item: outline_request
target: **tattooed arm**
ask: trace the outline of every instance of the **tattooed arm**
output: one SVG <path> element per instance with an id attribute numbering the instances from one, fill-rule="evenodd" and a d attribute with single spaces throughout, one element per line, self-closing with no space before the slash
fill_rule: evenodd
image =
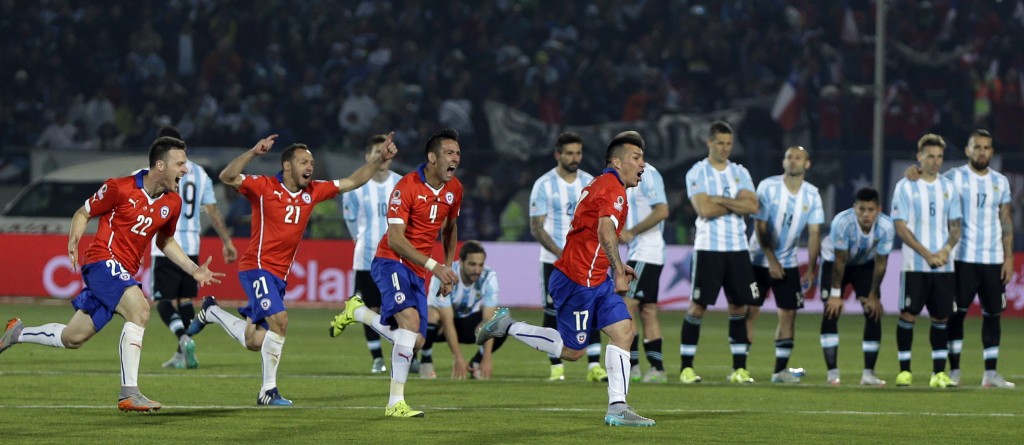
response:
<path id="1" fill-rule="evenodd" d="M 609 216 L 599 218 L 598 225 L 598 239 L 602 250 L 608 258 L 610 267 L 615 281 L 615 292 L 621 295 L 625 295 L 628 290 L 630 281 L 635 277 L 633 270 L 623 263 L 619 254 L 618 237 L 615 231 L 615 225 Z"/>

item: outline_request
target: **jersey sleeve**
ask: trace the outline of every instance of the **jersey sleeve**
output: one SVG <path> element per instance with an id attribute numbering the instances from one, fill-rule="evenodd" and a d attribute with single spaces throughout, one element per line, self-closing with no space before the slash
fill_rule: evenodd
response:
<path id="1" fill-rule="evenodd" d="M 998 201 L 997 201 L 999 205 L 1007 205 L 1012 203 L 1012 196 L 1010 190 L 1009 183 L 1008 179 L 1004 176 L 1000 176 L 997 182 L 999 188 L 998 193 L 999 191 Z"/>
<path id="2" fill-rule="evenodd" d="M 547 214 L 548 202 L 548 197 L 541 180 L 534 183 L 534 184 L 530 194 L 529 215 L 531 217 L 544 216 Z"/>
<path id="3" fill-rule="evenodd" d="M 950 180 L 949 185 L 950 194 L 946 201 L 948 212 L 947 217 L 949 221 L 962 220 L 963 214 L 960 198 L 960 194 L 956 187 L 953 184 Z"/>
<path id="4" fill-rule="evenodd" d="M 767 183 L 767 181 L 762 181 L 757 187 L 756 194 L 759 205 L 756 213 L 752 215 L 752 218 L 756 220 L 767 221 L 769 217 L 772 199 L 770 195 L 770 188 Z"/>
<path id="5" fill-rule="evenodd" d="M 499 286 L 497 273 L 490 269 L 486 275 L 485 282 L 482 288 L 482 306 L 487 307 L 497 307 L 499 304 Z"/>
<path id="6" fill-rule="evenodd" d="M 343 219 L 352 238 L 359 237 L 357 220 L 360 207 L 360 204 L 356 190 L 353 190 L 342 194 L 343 214 Z"/>
<path id="7" fill-rule="evenodd" d="M 738 169 L 740 173 L 738 175 L 740 180 L 739 189 L 741 190 L 745 190 L 756 191 L 753 183 L 752 178 L 748 170 L 744 166 L 737 165 Z"/>
<path id="8" fill-rule="evenodd" d="M 199 182 L 203 184 L 200 197 L 200 205 L 204 205 L 216 204 L 216 199 L 211 180 L 205 170 L 200 165 L 195 165 L 195 178 L 202 178 Z"/>
<path id="9" fill-rule="evenodd" d="M 906 195 L 905 179 L 901 179 L 897 184 L 894 193 L 892 201 L 892 209 L 891 216 L 892 220 L 897 221 L 901 220 L 905 221 L 907 218 L 907 213 L 909 210 L 909 200 L 907 194 Z"/>
<path id="10" fill-rule="evenodd" d="M 340 189 L 336 181 L 329 181 L 318 180 L 310 182 L 313 190 L 313 198 L 314 204 L 332 199 L 340 193 Z"/>
<path id="11" fill-rule="evenodd" d="M 616 229 L 622 227 L 625 222 L 622 218 L 623 211 L 626 205 L 626 200 L 624 190 L 618 191 L 610 187 L 604 186 L 594 196 L 595 201 L 594 203 L 598 211 L 597 218 L 606 217 L 611 218 Z"/>
<path id="12" fill-rule="evenodd" d="M 395 187 L 388 202 L 387 220 L 388 224 L 407 224 L 411 211 L 415 195 L 411 192 L 411 188 L 408 181 L 400 181 Z"/>
<path id="13" fill-rule="evenodd" d="M 109 212 L 114 208 L 120 199 L 120 192 L 116 179 L 107 179 L 101 186 L 84 204 L 90 216 L 93 217 Z"/>
<path id="14" fill-rule="evenodd" d="M 250 199 L 258 196 L 263 193 L 265 186 L 265 182 L 261 180 L 261 176 L 251 175 L 244 175 L 242 182 L 238 188 L 238 192 Z"/>
<path id="15" fill-rule="evenodd" d="M 891 222 L 891 221 L 886 220 L 887 224 L 883 227 L 879 225 L 880 232 L 877 246 L 876 247 L 876 255 L 886 255 L 890 254 L 893 248 L 895 239 L 895 230 Z"/>
<path id="16" fill-rule="evenodd" d="M 181 199 L 176 199 L 177 204 L 170 206 L 171 210 L 169 218 L 166 223 L 159 229 L 160 233 L 167 237 L 172 237 L 174 236 L 181 211 Z"/>
<path id="17" fill-rule="evenodd" d="M 812 201 L 811 206 L 810 213 L 808 217 L 808 224 L 824 224 L 824 214 L 822 200 L 819 193 L 815 191 L 812 196 Z"/>
<path id="18" fill-rule="evenodd" d="M 707 194 L 707 189 L 706 182 L 703 176 L 703 169 L 699 168 L 699 164 L 693 167 L 687 172 L 685 180 L 686 182 L 686 188 L 687 196 L 691 199 L 700 194 Z"/>
<path id="19" fill-rule="evenodd" d="M 646 186 L 646 193 L 651 207 L 662 204 L 667 204 L 667 200 L 663 178 L 657 170 L 653 170 L 648 179 L 648 183 Z"/>
<path id="20" fill-rule="evenodd" d="M 454 192 L 454 200 L 452 205 L 452 209 L 451 216 L 448 218 L 454 219 L 458 217 L 461 210 L 461 206 L 463 198 L 463 189 L 460 182 Z"/>
<path id="21" fill-rule="evenodd" d="M 847 235 L 846 237 L 847 228 L 841 221 L 842 213 L 833 218 L 831 225 L 831 229 L 829 236 L 833 245 L 834 251 L 845 251 L 849 250 L 849 245 Z"/>
<path id="22" fill-rule="evenodd" d="M 441 282 L 436 276 L 432 276 L 430 281 L 427 295 L 428 297 L 428 305 L 434 307 L 451 307 L 451 300 L 448 296 L 440 297 L 437 295 L 440 289 Z"/>

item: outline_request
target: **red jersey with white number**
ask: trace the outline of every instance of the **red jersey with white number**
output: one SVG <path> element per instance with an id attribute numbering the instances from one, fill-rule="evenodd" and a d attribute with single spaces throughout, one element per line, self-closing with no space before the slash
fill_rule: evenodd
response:
<path id="1" fill-rule="evenodd" d="M 311 181 L 307 187 L 294 193 L 289 191 L 283 183 L 283 177 L 279 174 L 275 176 L 263 176 L 251 175 L 245 176 L 238 190 L 249 200 L 252 208 L 251 236 L 249 244 L 239 263 L 239 271 L 263 269 L 286 281 L 288 274 L 299 244 L 315 205 L 320 202 L 336 197 L 340 190 L 336 181 Z"/>
<path id="2" fill-rule="evenodd" d="M 594 287 L 604 282 L 607 278 L 609 263 L 608 257 L 600 246 L 598 235 L 598 220 L 603 217 L 610 217 L 614 225 L 616 236 L 622 231 L 628 212 L 625 189 L 616 172 L 607 168 L 603 174 L 596 178 L 582 190 L 561 257 L 553 264 L 575 283 L 589 287 Z"/>
<path id="3" fill-rule="evenodd" d="M 426 183 L 424 169 L 426 164 L 421 164 L 418 169 L 405 175 L 396 185 L 389 198 L 387 216 L 389 224 L 406 224 L 405 237 L 417 251 L 430 256 L 446 217 L 454 219 L 458 216 L 461 205 L 463 189 L 460 181 L 455 177 L 436 190 Z M 388 246 L 388 235 L 386 234 L 377 245 L 376 257 L 390 259 L 402 262 L 412 269 L 419 277 L 426 279 L 427 270 L 420 265 L 404 260 Z"/>
<path id="4" fill-rule="evenodd" d="M 182 200 L 178 194 L 168 191 L 155 198 L 149 196 L 143 188 L 143 179 L 149 171 L 144 169 L 132 176 L 108 179 L 95 194 L 85 201 L 85 207 L 91 217 L 98 217 L 99 223 L 97 234 L 86 250 L 82 265 L 115 258 L 131 275 L 136 274 L 141 264 L 143 255 L 158 231 L 168 237 L 173 237 L 180 212 Z"/>

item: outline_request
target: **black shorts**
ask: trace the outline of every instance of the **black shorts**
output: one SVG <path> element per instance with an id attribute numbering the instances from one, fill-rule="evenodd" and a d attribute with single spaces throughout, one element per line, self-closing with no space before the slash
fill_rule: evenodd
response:
<path id="1" fill-rule="evenodd" d="M 802 309 L 804 305 L 804 296 L 801 291 L 800 274 L 798 268 L 784 268 L 784 277 L 780 280 L 775 280 L 771 278 L 768 267 L 753 266 L 753 272 L 758 291 L 758 295 L 751 304 L 759 307 L 763 305 L 770 289 L 776 300 L 777 307 L 781 309 Z"/>
<path id="2" fill-rule="evenodd" d="M 867 297 L 871 290 L 871 285 L 875 264 L 873 260 L 860 265 L 850 266 L 846 266 L 844 272 L 840 287 L 843 292 L 844 300 L 845 298 L 845 290 L 847 285 L 852 285 L 855 295 L 858 299 Z M 823 261 L 820 272 L 820 296 L 823 301 L 829 299 L 831 287 L 834 262 L 828 261 Z"/>
<path id="3" fill-rule="evenodd" d="M 899 308 L 901 312 L 907 312 L 916 316 L 926 307 L 931 317 L 938 319 L 946 319 L 951 315 L 954 309 L 955 278 L 953 272 L 932 273 L 903 271 L 901 275 L 901 292 L 899 302 Z"/>
<path id="4" fill-rule="evenodd" d="M 976 294 L 984 313 L 991 314 L 1000 314 L 1006 307 L 1005 287 L 1002 282 L 1001 276 L 1002 264 L 981 264 L 956 261 L 955 266 L 956 296 L 956 307 L 962 311 L 966 311 L 972 303 Z"/>
<path id="5" fill-rule="evenodd" d="M 643 304 L 656 304 L 658 300 L 661 273 L 664 265 L 653 264 L 634 261 L 630 261 L 626 264 L 634 269 L 637 275 L 636 279 L 632 282 L 628 291 L 625 297 L 635 299 Z"/>
<path id="6" fill-rule="evenodd" d="M 184 271 L 177 265 L 167 258 L 162 256 L 154 256 L 153 277 L 153 299 L 157 300 L 185 298 L 195 298 L 198 294 L 198 284 L 192 276 Z M 198 256 L 189 256 L 190 259 L 198 264 Z"/>
<path id="7" fill-rule="evenodd" d="M 749 254 L 746 250 L 741 251 L 727 252 L 701 251 L 697 250 L 695 254 L 691 272 L 692 291 L 691 302 L 707 307 L 715 304 L 720 290 L 724 287 L 726 298 L 730 304 L 741 306 L 751 304 L 757 295 L 757 286 L 754 279 Z"/>
<path id="8" fill-rule="evenodd" d="M 354 287 L 355 293 L 360 295 L 366 306 L 373 308 L 381 308 L 381 293 L 372 278 L 370 270 L 355 270 L 355 282 Z"/>
<path id="9" fill-rule="evenodd" d="M 458 338 L 458 343 L 463 344 L 475 344 L 476 340 L 476 330 L 482 320 L 482 310 L 463 318 L 454 318 L 454 323 Z M 440 342 L 445 341 L 444 330 L 440 328 L 435 338 L 435 342 Z"/>
<path id="10" fill-rule="evenodd" d="M 542 263 L 542 280 L 541 282 L 542 286 L 543 304 L 545 315 L 556 316 L 557 313 L 554 307 L 553 298 L 548 289 L 549 282 L 551 275 L 555 269 L 553 263 Z"/>

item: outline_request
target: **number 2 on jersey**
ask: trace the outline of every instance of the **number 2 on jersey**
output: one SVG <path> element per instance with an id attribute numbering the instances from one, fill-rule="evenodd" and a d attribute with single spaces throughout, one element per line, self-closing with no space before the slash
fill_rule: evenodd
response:
<path id="1" fill-rule="evenodd" d="M 301 211 L 301 207 L 297 206 L 288 205 L 286 208 L 286 214 L 284 219 L 285 223 L 298 224 L 300 219 Z"/>
<path id="2" fill-rule="evenodd" d="M 144 237 L 147 236 L 146 230 L 152 225 L 152 218 L 142 215 L 138 215 L 136 224 L 131 228 L 132 232 Z"/>

